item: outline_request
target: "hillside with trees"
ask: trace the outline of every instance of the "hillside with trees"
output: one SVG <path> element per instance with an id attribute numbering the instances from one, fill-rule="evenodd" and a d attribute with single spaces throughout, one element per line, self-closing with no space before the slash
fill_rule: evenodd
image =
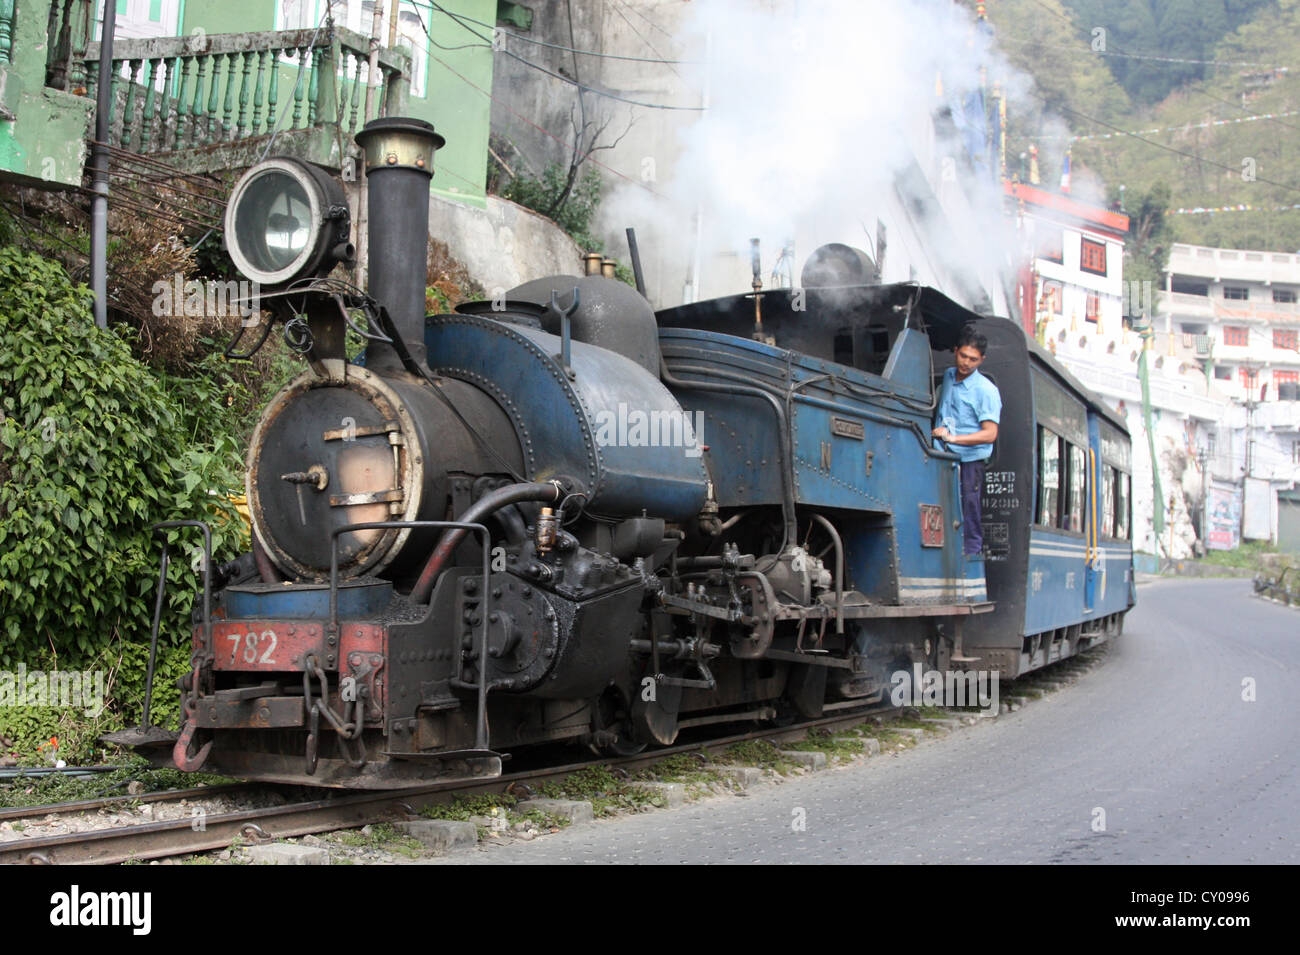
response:
<path id="1" fill-rule="evenodd" d="M 1300 0 L 989 0 L 988 13 L 997 30 L 998 43 L 1013 65 L 1033 75 L 1034 87 L 1017 105 L 1007 138 L 1009 156 L 1037 145 L 1044 183 L 1056 184 L 1064 151 L 1069 148 L 1076 173 L 1089 170 L 1105 181 L 1114 197 L 1124 185 L 1126 212 L 1140 206 L 1149 216 L 1152 200 L 1168 188 L 1168 230 L 1172 240 L 1240 248 L 1300 250 L 1300 187 L 1300 171 L 1293 156 L 1300 155 Z"/>

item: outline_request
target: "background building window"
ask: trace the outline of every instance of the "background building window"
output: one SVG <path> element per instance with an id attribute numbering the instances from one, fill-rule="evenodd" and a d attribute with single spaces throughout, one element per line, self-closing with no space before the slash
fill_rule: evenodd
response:
<path id="1" fill-rule="evenodd" d="M 1208 296 L 1208 284 L 1200 281 L 1185 279 L 1181 279 L 1176 277 L 1171 280 L 1171 291 L 1178 294 L 1187 294 L 1201 296 Z"/>
<path id="2" fill-rule="evenodd" d="M 1058 316 L 1063 314 L 1063 287 L 1060 281 L 1045 281 L 1042 286 L 1041 295 L 1041 311 Z"/>
<path id="3" fill-rule="evenodd" d="M 1248 300 L 1249 296 L 1248 288 L 1244 287 L 1225 286 L 1223 289 L 1223 296 L 1225 300 L 1234 300 L 1243 301 Z"/>
<path id="4" fill-rule="evenodd" d="M 1300 372 L 1284 370 L 1274 370 L 1272 377 L 1275 385 L 1286 384 L 1300 384 Z"/>
<path id="5" fill-rule="evenodd" d="M 1231 367 L 1225 366 L 1216 366 L 1214 369 L 1214 378 L 1217 380 L 1231 380 L 1232 376 L 1232 371 Z"/>
<path id="6" fill-rule="evenodd" d="M 1222 343 L 1226 346 L 1246 347 L 1249 342 L 1249 329 L 1246 327 L 1230 326 L 1224 326 L 1222 332 Z"/>
<path id="7" fill-rule="evenodd" d="M 1086 297 L 1085 316 L 1085 320 L 1089 322 L 1098 323 L 1100 316 L 1100 296 L 1094 293 L 1088 293 Z"/>
<path id="8" fill-rule="evenodd" d="M 1063 264 L 1063 231 L 1051 229 L 1045 232 L 1038 242 L 1038 256 L 1044 260 L 1058 264 Z"/>
<path id="9" fill-rule="evenodd" d="M 1297 298 L 1295 290 L 1274 288 L 1273 291 L 1273 302 L 1278 303 L 1293 304 L 1297 302 Z"/>
<path id="10" fill-rule="evenodd" d="M 1258 384 L 1258 371 L 1246 368 L 1240 368 L 1239 371 L 1240 380 L 1243 387 L 1249 391 L 1255 389 Z"/>
<path id="11" fill-rule="evenodd" d="M 1297 350 L 1298 337 L 1297 330 L 1293 329 L 1275 329 L 1273 332 L 1273 346 L 1280 349 Z"/>
<path id="12" fill-rule="evenodd" d="M 1081 253 L 1080 268 L 1084 271 L 1103 276 L 1107 274 L 1106 259 L 1106 245 L 1083 237 L 1081 241 Z"/>

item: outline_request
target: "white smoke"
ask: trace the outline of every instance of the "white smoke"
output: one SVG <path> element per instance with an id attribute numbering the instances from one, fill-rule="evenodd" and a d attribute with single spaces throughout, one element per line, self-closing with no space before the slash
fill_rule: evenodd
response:
<path id="1" fill-rule="evenodd" d="M 949 263 L 977 273 L 987 287 L 1011 259 L 995 153 L 988 156 L 992 168 L 980 176 L 967 167 L 960 142 L 936 142 L 934 115 L 976 90 L 986 89 L 991 110 L 993 85 L 1001 84 L 1013 99 L 1024 95 L 1031 81 L 1008 66 L 966 6 L 947 0 L 765 0 L 702 0 L 693 4 L 674 34 L 679 51 L 697 63 L 676 67 L 682 79 L 673 101 L 707 105 L 703 113 L 682 115 L 659 148 L 661 176 L 649 190 L 641 184 L 618 184 L 603 205 L 602 223 L 612 233 L 635 224 L 643 247 L 658 247 L 658 266 L 675 272 L 650 291 L 657 304 L 677 304 L 682 281 L 694 268 L 691 249 L 702 245 L 704 261 L 731 254 L 724 289 L 706 282 L 702 297 L 741 291 L 748 285 L 749 238 L 762 238 L 765 282 L 781 247 L 798 236 L 793 281 L 798 284 L 799 266 L 816 245 L 841 241 L 872 253 L 878 217 L 890 228 L 885 281 L 907 281 L 910 267 L 930 261 L 917 277 L 934 282 Z M 943 248 L 909 248 L 904 207 L 894 194 L 898 176 L 917 162 L 960 233 Z"/>

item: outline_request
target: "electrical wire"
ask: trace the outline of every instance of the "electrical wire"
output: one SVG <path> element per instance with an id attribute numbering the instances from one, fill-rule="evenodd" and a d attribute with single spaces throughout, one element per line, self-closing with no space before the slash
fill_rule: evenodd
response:
<path id="1" fill-rule="evenodd" d="M 522 57 L 510 51 L 502 49 L 498 51 L 510 57 L 531 68 L 583 90 L 609 99 L 644 108 L 678 111 L 703 112 L 707 111 L 707 107 L 697 106 L 682 106 L 648 103 L 632 99 L 595 87 L 588 86 L 554 71 L 549 70 Z"/>
<path id="2" fill-rule="evenodd" d="M 1078 32 L 1080 28 L 1073 18 L 1048 6 L 1040 0 L 1033 0 L 1034 3 L 1042 9 L 1063 20 L 1070 25 L 1072 29 Z M 1128 56 L 1143 58 L 1143 54 L 1132 54 L 1117 47 L 1111 51 L 1098 51 L 1117 56 Z M 1193 89 L 1192 92 L 1222 102 L 1230 102 L 1221 99 L 1201 89 Z M 1280 70 L 1286 72 L 1291 72 L 1289 67 L 1271 67 L 1265 66 L 1266 69 Z M 1279 122 L 1280 125 L 1290 128 L 1300 128 L 1300 127 L 1293 127 L 1288 124 Z M 1259 117 L 1268 121 L 1277 122 L 1277 120 L 1269 120 L 1265 117 Z M 1079 52 L 1091 52 L 1080 49 Z M 1249 65 L 1260 66 L 1260 64 L 1250 64 Z M 1244 105 L 1238 108 L 1244 109 Z"/>
<path id="3" fill-rule="evenodd" d="M 500 30 L 499 34 L 519 41 L 574 54 L 623 61 L 656 63 L 664 65 L 689 65 L 701 63 L 703 61 L 678 59 L 668 59 L 656 57 L 642 57 L 609 53 L 598 51 L 579 49 L 532 38 L 506 30 Z"/>
<path id="4" fill-rule="evenodd" d="M 486 96 L 508 113 L 567 149 L 571 149 L 572 145 L 517 111 L 507 103 L 465 76 L 441 59 L 431 54 L 431 58 L 472 88 Z M 667 200 L 667 197 L 656 191 L 648 184 L 630 176 L 589 155 L 588 160 L 616 177 L 641 188 L 658 198 Z"/>
<path id="5" fill-rule="evenodd" d="M 662 58 L 662 54 L 658 50 L 631 22 L 619 7 L 628 6 L 620 0 L 614 0 L 615 5 L 614 9 L 629 27 L 656 56 Z M 678 72 L 670 66 L 669 69 L 676 75 L 681 76 Z M 647 22 L 653 26 L 657 25 L 647 19 Z M 661 29 L 667 36 L 672 36 Z"/>
<path id="6" fill-rule="evenodd" d="M 699 112 L 704 111 L 705 107 L 684 106 L 650 103 L 636 100 L 599 88 L 589 86 L 557 72 L 552 71 L 517 54 L 491 43 L 491 38 L 483 35 L 464 23 L 462 19 L 470 19 L 454 13 L 434 3 L 432 7 L 447 16 L 480 41 L 490 44 L 495 51 L 516 60 L 526 66 L 566 83 L 574 86 L 583 91 L 638 107 L 652 109 Z M 431 34 L 421 18 L 421 28 L 433 43 Z M 482 25 L 481 21 L 471 21 Z"/>
<path id="7" fill-rule="evenodd" d="M 1232 166 L 1189 152 L 1165 145 L 1096 118 L 1059 104 L 1052 104 L 1039 94 L 1032 94 L 1046 106 L 1107 128 L 1159 149 L 1219 168 L 1229 172 L 1238 173 L 1242 170 L 1240 166 Z M 1300 188 L 1257 176 L 1253 181 L 1271 185 L 1292 192 L 1300 193 Z"/>

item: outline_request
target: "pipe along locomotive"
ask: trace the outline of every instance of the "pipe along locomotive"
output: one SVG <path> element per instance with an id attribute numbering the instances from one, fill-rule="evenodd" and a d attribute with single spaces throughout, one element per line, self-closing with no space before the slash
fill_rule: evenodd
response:
<path id="1" fill-rule="evenodd" d="M 499 774 L 503 755 L 523 745 L 565 740 L 616 754 L 673 742 L 682 729 L 712 723 L 809 717 L 882 700 L 896 671 L 987 671 L 1009 679 L 1116 634 L 1134 598 L 1129 534 L 1130 445 L 1124 422 L 1069 377 L 1011 321 L 978 317 L 929 287 L 878 284 L 871 260 L 846 246 L 823 246 L 804 271 L 803 288 L 762 291 L 741 295 L 656 312 L 635 289 L 600 274 L 529 281 L 500 299 L 426 317 L 427 190 L 441 136 L 420 120 L 389 118 L 370 122 L 356 138 L 364 153 L 369 211 L 369 293 L 327 275 L 355 255 L 342 188 L 321 169 L 290 158 L 255 165 L 236 185 L 226 213 L 226 247 L 308 365 L 265 409 L 252 438 L 246 483 L 254 550 L 220 569 L 204 564 L 204 590 L 194 612 L 192 671 L 182 680 L 180 732 L 143 725 L 105 738 L 176 766 L 259 780 L 370 789 Z M 975 321 L 992 344 L 983 369 L 1000 386 L 1005 410 L 984 499 L 985 557 L 963 557 L 957 459 L 930 439 L 936 387 L 961 327 Z M 369 338 L 363 360 L 349 363 L 344 347 L 349 326 Z M 370 318 L 366 330 L 351 322 L 358 308 Z"/>

